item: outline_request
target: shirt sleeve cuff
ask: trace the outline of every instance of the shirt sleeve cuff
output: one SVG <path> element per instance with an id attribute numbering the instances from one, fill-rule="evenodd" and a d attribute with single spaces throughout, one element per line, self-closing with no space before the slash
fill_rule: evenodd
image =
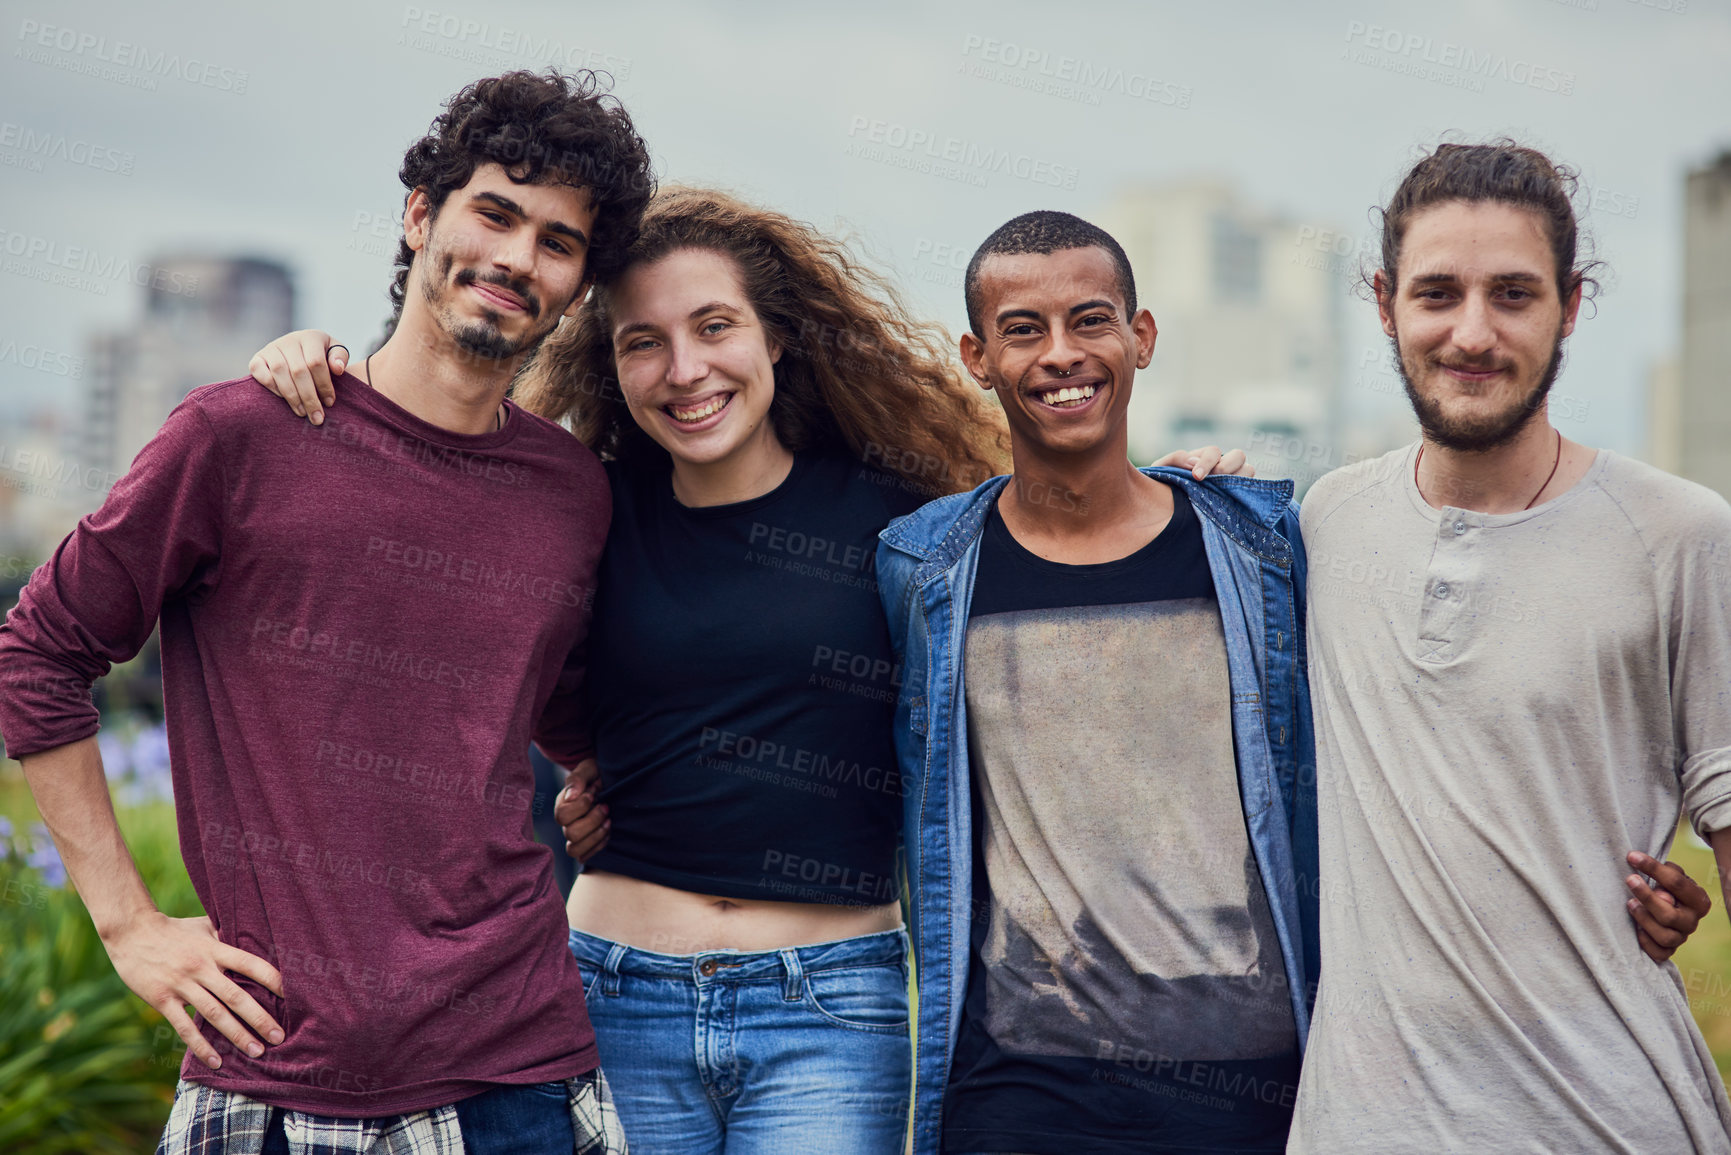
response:
<path id="1" fill-rule="evenodd" d="M 1686 761 L 1681 776 L 1685 808 L 1695 831 L 1704 838 L 1711 833 L 1731 826 L 1731 748 L 1721 748 L 1694 755 Z"/>

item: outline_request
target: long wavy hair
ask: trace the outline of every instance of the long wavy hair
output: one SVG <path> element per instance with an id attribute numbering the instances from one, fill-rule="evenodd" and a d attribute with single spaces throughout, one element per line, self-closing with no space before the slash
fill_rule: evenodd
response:
<path id="1" fill-rule="evenodd" d="M 531 412 L 568 426 L 599 455 L 627 463 L 669 461 L 668 454 L 635 424 L 619 387 L 611 337 L 611 292 L 627 270 L 683 250 L 709 250 L 732 258 L 754 311 L 783 354 L 773 368 L 775 392 L 769 413 L 777 438 L 791 451 L 822 449 L 845 451 L 863 462 L 899 475 L 912 487 L 933 496 L 965 490 L 1008 468 L 1007 426 L 1001 414 L 961 372 L 943 327 L 911 320 L 893 286 L 861 263 L 844 245 L 791 218 L 708 189 L 668 188 L 654 196 L 622 264 L 599 278 L 592 296 L 541 347 L 515 384 L 514 399 Z"/>

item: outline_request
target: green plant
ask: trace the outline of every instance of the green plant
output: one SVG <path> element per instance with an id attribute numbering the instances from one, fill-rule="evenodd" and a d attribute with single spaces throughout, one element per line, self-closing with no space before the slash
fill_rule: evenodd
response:
<path id="1" fill-rule="evenodd" d="M 1 841 L 0 871 L 0 1043 L 0 1150 L 19 1155 L 98 1155 L 151 1150 L 167 1117 L 177 1076 L 181 1044 L 159 1014 L 132 994 L 118 978 L 77 894 L 68 887 L 51 885 L 54 872 L 33 864 L 12 840 Z M 199 907 L 179 856 L 172 807 L 160 804 L 121 812 L 122 826 L 159 907 L 176 914 L 195 914 Z"/>

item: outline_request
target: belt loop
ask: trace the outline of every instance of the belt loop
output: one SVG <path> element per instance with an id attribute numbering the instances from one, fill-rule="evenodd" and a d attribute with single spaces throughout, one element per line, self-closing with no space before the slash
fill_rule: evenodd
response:
<path id="1" fill-rule="evenodd" d="M 790 1002 L 800 1001 L 804 996 L 805 977 L 797 949 L 783 949 L 779 953 L 786 973 L 784 987 L 784 1000 Z"/>
<path id="2" fill-rule="evenodd" d="M 602 967 L 602 990 L 607 997 L 617 997 L 620 993 L 620 979 L 619 966 L 628 949 L 624 944 L 614 943 L 611 947 Z"/>

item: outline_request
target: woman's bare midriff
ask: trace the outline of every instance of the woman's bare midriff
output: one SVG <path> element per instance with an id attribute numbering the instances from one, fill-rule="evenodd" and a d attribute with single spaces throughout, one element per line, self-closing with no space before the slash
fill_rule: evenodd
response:
<path id="1" fill-rule="evenodd" d="M 586 933 L 642 950 L 679 956 L 717 950 L 768 951 L 832 941 L 896 929 L 903 925 L 899 903 L 869 907 L 727 898 L 684 891 L 615 873 L 586 871 L 577 877 L 567 904 L 569 926 Z"/>

